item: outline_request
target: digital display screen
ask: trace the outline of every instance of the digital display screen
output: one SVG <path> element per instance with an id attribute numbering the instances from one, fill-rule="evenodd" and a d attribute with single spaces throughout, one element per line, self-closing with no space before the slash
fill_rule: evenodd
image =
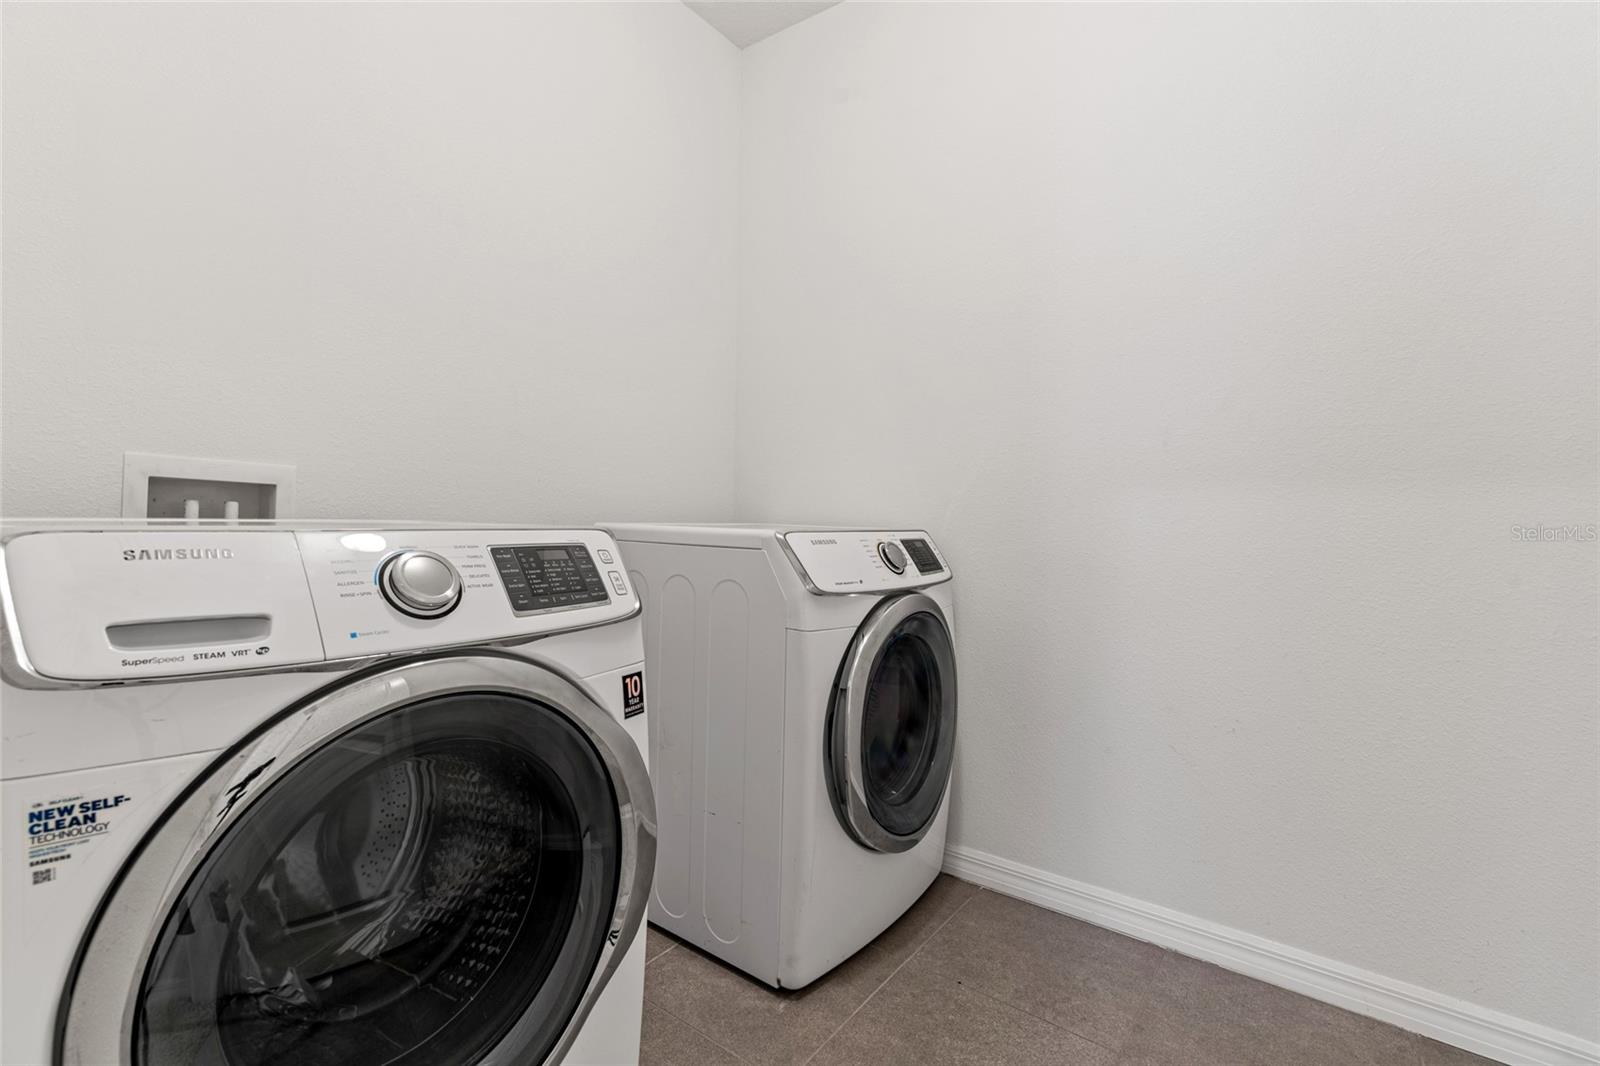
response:
<path id="1" fill-rule="evenodd" d="M 905 539 L 902 544 L 916 567 L 919 573 L 925 575 L 939 572 L 943 569 L 927 541 L 920 539 Z"/>
<path id="2" fill-rule="evenodd" d="M 491 555 L 514 612 L 520 614 L 553 609 L 563 609 L 609 602 L 609 594 L 585 546 L 580 544 L 558 546 L 534 545 L 491 546 Z"/>

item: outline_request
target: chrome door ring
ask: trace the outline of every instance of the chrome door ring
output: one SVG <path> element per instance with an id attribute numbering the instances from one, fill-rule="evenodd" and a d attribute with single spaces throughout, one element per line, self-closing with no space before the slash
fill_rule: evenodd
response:
<path id="1" fill-rule="evenodd" d="M 273 783 L 331 741 L 364 724 L 422 700 L 453 694 L 483 692 L 527 699 L 564 716 L 593 746 L 610 778 L 617 803 L 621 845 L 617 891 L 607 934 L 587 988 L 546 1060 L 559 1063 L 643 924 L 654 867 L 656 832 L 655 804 L 644 760 L 623 725 L 575 681 L 551 666 L 503 653 L 484 651 L 406 662 L 336 685 L 286 710 L 214 761 L 164 812 L 121 867 L 84 934 L 60 1002 L 53 1059 L 59 1066 L 132 1066 L 134 1024 L 145 970 L 168 913 L 205 857 Z M 525 1014 L 479 1062 L 480 1066 L 509 1066 L 520 1037 L 539 1023 Z"/>

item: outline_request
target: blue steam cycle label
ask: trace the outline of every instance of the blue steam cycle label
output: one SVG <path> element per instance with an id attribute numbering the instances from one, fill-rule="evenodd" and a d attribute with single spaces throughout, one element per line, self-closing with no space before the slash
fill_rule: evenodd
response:
<path id="1" fill-rule="evenodd" d="M 114 827 L 118 810 L 131 801 L 130 796 L 121 793 L 104 795 L 71 795 L 32 804 L 26 812 L 27 862 L 32 874 L 32 885 L 46 884 L 56 880 L 59 865 L 73 858 L 76 850 L 106 836 Z"/>

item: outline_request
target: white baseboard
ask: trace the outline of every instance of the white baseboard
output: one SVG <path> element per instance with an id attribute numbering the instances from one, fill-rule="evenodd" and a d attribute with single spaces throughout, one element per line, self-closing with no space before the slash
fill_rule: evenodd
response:
<path id="1" fill-rule="evenodd" d="M 990 889 L 1164 947 L 1515 1066 L 1595 1066 L 1600 1063 L 1600 1044 L 1193 916 L 964 847 L 949 846 L 943 868 L 952 875 Z"/>

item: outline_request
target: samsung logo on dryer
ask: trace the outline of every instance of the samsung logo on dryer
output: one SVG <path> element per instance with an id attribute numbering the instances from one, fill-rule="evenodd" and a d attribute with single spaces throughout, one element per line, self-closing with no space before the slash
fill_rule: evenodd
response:
<path id="1" fill-rule="evenodd" d="M 122 551 L 122 560 L 127 561 L 198 560 L 232 559 L 235 552 L 226 548 L 172 548 L 170 549 L 126 549 Z"/>

